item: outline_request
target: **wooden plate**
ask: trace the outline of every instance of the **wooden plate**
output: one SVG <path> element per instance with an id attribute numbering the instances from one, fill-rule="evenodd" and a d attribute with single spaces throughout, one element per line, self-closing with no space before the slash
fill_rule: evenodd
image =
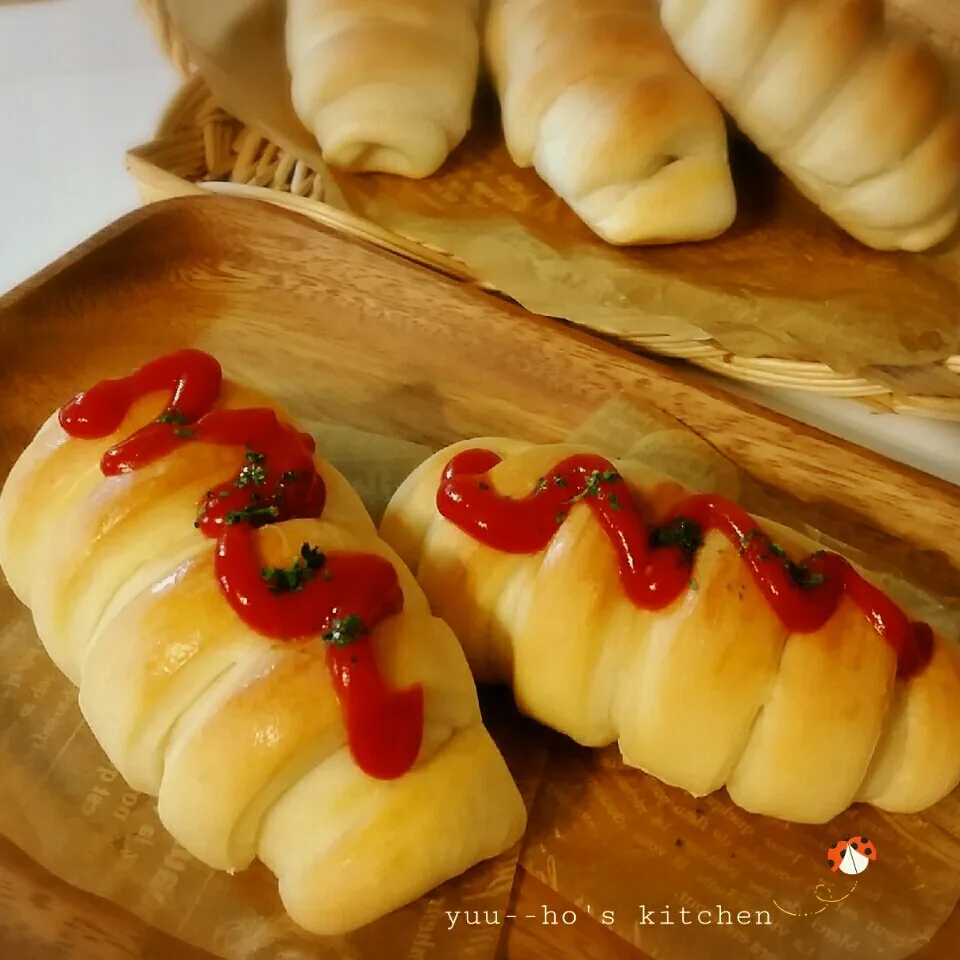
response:
<path id="1" fill-rule="evenodd" d="M 337 420 L 357 428 L 439 445 L 472 435 L 504 433 L 535 441 L 560 440 L 618 392 L 656 405 L 702 435 L 760 480 L 809 502 L 818 510 L 865 523 L 863 544 L 880 553 L 908 542 L 924 578 L 956 586 L 960 540 L 943 532 L 960 530 L 960 496 L 955 488 L 708 387 L 695 374 L 656 364 L 556 323 L 544 320 L 266 205 L 205 196 L 170 201 L 136 211 L 0 301 L 0 477 L 61 398 L 95 379 L 124 372 L 160 352 L 190 344 L 212 351 L 233 374 L 271 391 L 303 418 Z M 26 960 L 57 956 L 79 960 L 139 958 L 199 960 L 208 956 L 164 935 L 130 914 L 62 883 L 0 837 L 0 956 Z M 502 943 L 508 957 L 639 958 L 645 956 L 582 912 L 575 927 L 506 925 Z M 521 870 L 514 891 L 514 914 L 530 908 L 572 909 L 555 892 Z M 916 958 L 946 958 L 960 939 L 960 913 L 956 913 Z M 244 246 L 250 235 L 258 236 L 256 250 Z"/>

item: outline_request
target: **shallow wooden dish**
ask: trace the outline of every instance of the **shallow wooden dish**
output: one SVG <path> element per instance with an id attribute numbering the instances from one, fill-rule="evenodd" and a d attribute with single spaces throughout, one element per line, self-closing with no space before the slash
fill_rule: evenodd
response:
<path id="1" fill-rule="evenodd" d="M 471 435 L 505 433 L 536 441 L 560 440 L 615 394 L 633 396 L 681 420 L 761 480 L 831 512 L 887 532 L 864 532 L 864 544 L 881 554 L 899 539 L 914 546 L 921 575 L 950 589 L 959 582 L 960 544 L 942 531 L 960 529 L 960 495 L 955 487 L 894 464 L 706 386 L 690 371 L 661 366 L 549 320 L 539 318 L 279 210 L 229 199 L 202 197 L 162 202 L 129 215 L 0 301 L 0 478 L 52 408 L 66 395 L 96 379 L 124 372 L 161 351 L 189 345 L 214 351 L 231 373 L 273 392 L 301 417 L 338 421 L 357 428 L 439 445 Z M 0 957 L 18 960 L 68 956 L 72 960 L 210 960 L 210 956 L 171 938 L 111 904 L 72 888 L 46 872 L 0 835 Z M 504 956 L 642 960 L 646 956 L 581 912 L 575 926 L 506 924 L 501 943 Z M 554 891 L 521 869 L 513 890 L 513 914 L 574 908 Z M 960 937 L 960 911 L 956 910 L 934 939 L 914 956 L 923 960 L 953 956 Z M 247 247 L 244 237 L 258 236 L 257 249 Z M 14 609 L 3 585 L 3 607 Z"/>

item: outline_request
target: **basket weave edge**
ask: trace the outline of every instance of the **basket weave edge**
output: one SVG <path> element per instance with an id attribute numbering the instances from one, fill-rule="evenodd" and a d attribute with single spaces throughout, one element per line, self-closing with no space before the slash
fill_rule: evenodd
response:
<path id="1" fill-rule="evenodd" d="M 200 74 L 191 73 L 165 110 L 155 139 L 127 151 L 127 167 L 145 203 L 176 196 L 216 193 L 257 200 L 285 208 L 333 230 L 442 275 L 482 288 L 489 294 L 503 296 L 496 288 L 475 279 L 465 265 L 445 252 L 432 249 L 324 202 L 322 198 L 291 193 L 291 172 L 297 166 L 276 147 L 216 106 Z M 732 354 L 715 341 L 682 339 L 663 332 L 617 338 L 625 345 L 655 356 L 679 359 L 733 381 L 772 390 L 790 389 L 819 395 L 858 400 L 876 411 L 960 422 L 960 399 L 953 397 L 895 394 L 888 385 L 839 374 L 823 363 L 769 359 L 761 371 L 755 362 Z M 175 154 L 186 148 L 194 164 L 194 179 L 169 170 L 158 160 L 173 145 Z M 245 141 L 257 141 L 262 151 L 259 162 L 240 163 Z M 210 128 L 219 124 L 236 128 L 230 136 L 210 136 Z M 944 361 L 945 368 L 960 376 L 960 356 Z M 284 167 L 286 178 L 277 183 L 271 165 Z M 210 155 L 216 151 L 231 150 L 229 159 Z M 220 177 L 208 177 L 211 169 L 222 170 Z M 140 0 L 148 5 L 162 4 L 162 0 Z"/>

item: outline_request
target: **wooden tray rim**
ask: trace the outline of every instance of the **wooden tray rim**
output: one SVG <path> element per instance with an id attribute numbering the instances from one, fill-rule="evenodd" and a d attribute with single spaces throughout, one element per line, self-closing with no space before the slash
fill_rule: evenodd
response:
<path id="1" fill-rule="evenodd" d="M 798 443 L 823 442 L 902 477 L 911 486 L 915 483 L 960 508 L 960 497 L 955 486 L 828 435 L 812 427 L 793 425 L 788 418 L 727 393 L 721 387 L 690 380 L 684 371 L 669 370 L 614 343 L 603 342 L 576 328 L 560 327 L 554 322 L 527 312 L 507 301 L 502 308 L 519 315 L 526 323 L 548 328 L 589 350 L 604 354 L 640 371 L 647 370 L 660 379 L 672 380 L 680 387 L 688 383 L 708 397 L 731 406 L 741 415 L 755 417 L 795 433 Z M 200 196 L 171 198 L 132 211 L 120 217 L 0 297 L 0 315 L 73 266 L 140 224 L 184 205 L 234 203 L 228 197 Z M 7 850 L 13 863 L 40 877 L 35 881 L 44 894 L 66 888 L 72 897 L 89 912 L 89 921 L 95 924 L 108 918 L 123 941 L 145 940 L 136 954 L 116 952 L 110 960 L 138 956 L 157 956 L 155 939 L 165 951 L 168 945 L 167 936 L 112 902 L 75 888 L 42 869 L 0 833 L 0 852 Z M 946 960 L 955 956 L 955 947 L 960 941 L 960 903 L 930 940 L 907 960 Z M 603 954 L 606 960 L 653 960 L 600 925 L 598 919 L 578 910 L 578 926 L 588 925 L 609 952 Z M 525 887 L 527 897 L 545 904 L 557 903 L 557 893 L 518 866 L 516 884 Z M 543 954 L 525 951 L 541 949 L 521 932 L 516 935 L 504 930 L 505 956 L 530 960 Z M 340 242 L 356 244 L 379 256 L 391 256 L 377 245 L 341 235 L 338 231 L 313 222 L 310 226 Z M 186 960 L 213 960 L 213 955 L 176 941 L 177 957 Z M 271 208 L 266 216 L 291 217 L 302 223 L 304 219 L 282 209 Z M 0 875 L 7 864 L 5 852 L 0 857 Z M 572 906 L 564 900 L 562 909 Z"/>

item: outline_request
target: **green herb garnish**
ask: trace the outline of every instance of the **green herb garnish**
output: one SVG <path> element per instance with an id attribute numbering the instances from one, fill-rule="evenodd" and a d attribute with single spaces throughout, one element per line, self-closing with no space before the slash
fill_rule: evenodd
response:
<path id="1" fill-rule="evenodd" d="M 771 554 L 779 558 L 785 558 L 787 555 L 785 549 L 773 542 L 760 530 L 751 530 L 743 539 L 739 551 L 741 557 L 751 545 L 755 539 L 760 538 L 764 541 L 763 551 L 758 558 L 764 560 L 768 560 Z"/>
<path id="2" fill-rule="evenodd" d="M 696 521 L 683 517 L 678 517 L 667 524 L 653 530 L 651 534 L 651 545 L 656 548 L 673 546 L 678 547 L 685 553 L 687 559 L 691 559 L 698 549 L 702 546 L 703 540 L 702 528 Z"/>
<path id="3" fill-rule="evenodd" d="M 278 593 L 297 591 L 307 582 L 312 579 L 316 572 L 324 566 L 325 556 L 319 549 L 304 543 L 301 548 L 300 555 L 289 568 L 265 568 L 261 570 L 261 577 L 267 581 L 272 591 Z"/>
<path id="4" fill-rule="evenodd" d="M 198 528 L 200 527 L 200 523 L 206 512 L 210 504 L 210 499 L 212 496 L 212 491 L 208 491 L 205 496 L 205 499 L 200 506 L 193 527 Z"/>
<path id="5" fill-rule="evenodd" d="M 740 556 L 743 556 L 756 537 L 763 536 L 762 532 L 759 530 L 752 530 L 744 537 L 739 550 Z"/>
<path id="6" fill-rule="evenodd" d="M 547 486 L 547 481 L 545 477 L 540 477 L 537 481 L 535 490 L 538 492 L 545 490 Z"/>
<path id="7" fill-rule="evenodd" d="M 808 567 L 794 563 L 793 561 L 788 560 L 786 564 L 787 570 L 794 581 L 801 589 L 812 589 L 824 583 L 826 579 L 825 574 L 812 570 Z"/>
<path id="8" fill-rule="evenodd" d="M 323 634 L 323 640 L 328 643 L 345 646 L 356 641 L 359 637 L 367 632 L 367 628 L 359 616 L 351 614 L 344 618 L 333 620 L 330 630 Z"/>
<path id="9" fill-rule="evenodd" d="M 251 521 L 268 518 L 276 518 L 279 514 L 279 509 L 276 505 L 256 506 L 252 504 L 241 509 L 237 509 L 228 511 L 225 517 L 225 523 L 231 525 L 246 521 Z"/>
<path id="10" fill-rule="evenodd" d="M 584 499 L 589 496 L 594 495 L 598 497 L 602 495 L 601 487 L 601 483 L 611 483 L 620 479 L 620 475 L 612 471 L 604 471 L 594 470 L 587 478 L 586 484 L 583 490 L 573 496 L 568 502 L 572 504 Z"/>
<path id="11" fill-rule="evenodd" d="M 175 408 L 171 408 L 160 415 L 155 422 L 161 424 L 182 424 L 186 422 L 186 416 Z"/>
<path id="12" fill-rule="evenodd" d="M 248 463 L 242 467 L 234 485 L 238 487 L 244 487 L 252 485 L 259 486 L 265 482 L 268 473 L 267 469 L 258 463 Z"/>
<path id="13" fill-rule="evenodd" d="M 767 561 L 774 557 L 782 561 L 786 570 L 796 584 L 803 589 L 811 589 L 820 585 L 825 582 L 825 575 L 793 561 L 788 557 L 785 549 L 779 545 L 771 541 L 761 531 L 757 530 L 747 534 L 739 551 L 742 556 L 755 538 L 759 537 L 763 538 L 764 546 L 757 558 L 761 561 Z"/>
<path id="14" fill-rule="evenodd" d="M 561 510 L 556 512 L 555 518 L 557 525 L 561 525 L 565 520 L 567 516 L 567 512 Z"/>
<path id="15" fill-rule="evenodd" d="M 287 483 L 291 483 L 297 481 L 301 475 L 300 471 L 289 470 L 282 473 L 280 477 L 280 483 L 284 484 Z"/>
<path id="16" fill-rule="evenodd" d="M 191 438 L 195 436 L 195 432 L 191 429 L 180 427 L 175 427 L 173 431 L 174 435 L 181 438 Z"/>
<path id="17" fill-rule="evenodd" d="M 563 489 L 568 488 L 569 485 L 566 479 L 561 476 L 557 476 L 553 479 L 556 486 Z"/>
<path id="18" fill-rule="evenodd" d="M 263 462 L 265 458 L 265 454 L 251 450 L 248 450 L 245 455 L 247 461 L 254 464 Z"/>
<path id="19" fill-rule="evenodd" d="M 619 499 L 615 494 L 610 494 L 607 498 L 611 508 L 615 511 L 620 511 L 621 507 Z"/>

